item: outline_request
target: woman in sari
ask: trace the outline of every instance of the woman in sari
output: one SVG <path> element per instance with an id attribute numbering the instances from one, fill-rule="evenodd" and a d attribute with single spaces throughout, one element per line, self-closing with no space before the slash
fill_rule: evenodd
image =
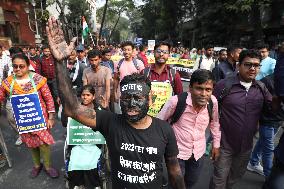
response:
<path id="1" fill-rule="evenodd" d="M 33 161 L 34 165 L 32 169 L 30 177 L 33 178 L 37 177 L 44 166 L 44 168 L 48 176 L 52 178 L 56 178 L 60 175 L 57 170 L 51 167 L 50 145 L 54 144 L 54 140 L 49 130 L 54 126 L 55 120 L 55 113 L 54 102 L 49 89 L 47 85 L 47 80 L 40 75 L 29 71 L 29 65 L 30 63 L 28 57 L 22 53 L 17 53 L 12 58 L 12 65 L 14 74 L 6 78 L 2 83 L 0 90 L 0 102 L 4 101 L 6 97 L 12 98 L 10 97 L 17 95 L 25 95 L 35 93 L 37 93 L 41 107 L 44 119 L 47 129 L 20 134 L 22 140 L 31 151 Z M 41 157 L 43 160 L 43 165 L 40 161 Z"/>

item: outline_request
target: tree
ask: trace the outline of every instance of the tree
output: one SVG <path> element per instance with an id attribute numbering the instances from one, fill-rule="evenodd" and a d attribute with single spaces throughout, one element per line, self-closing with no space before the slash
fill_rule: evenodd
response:
<path id="1" fill-rule="evenodd" d="M 251 18 L 251 23 L 253 24 L 254 32 L 254 41 L 257 43 L 263 43 L 264 39 L 263 38 L 263 28 L 261 22 L 261 9 L 269 7 L 272 4 L 273 0 L 238 0 L 236 1 L 229 1 L 225 3 L 225 7 L 229 10 L 234 11 L 237 13 L 247 13 Z"/>
<path id="2" fill-rule="evenodd" d="M 66 17 L 65 12 L 67 6 L 68 0 L 48 0 L 47 2 L 47 6 L 52 4 L 56 4 L 56 10 L 58 11 L 59 15 L 59 19 L 62 24 L 62 28 L 64 33 L 65 39 L 68 43 L 70 41 L 72 36 L 70 30 L 70 28 L 68 28 L 68 21 Z"/>
<path id="3" fill-rule="evenodd" d="M 70 11 L 66 16 L 68 23 L 69 29 L 72 30 L 73 33 L 77 33 L 80 37 L 81 36 L 82 28 L 82 24 L 81 19 L 82 21 L 82 16 L 84 16 L 89 27 L 91 26 L 90 22 L 91 18 L 91 13 L 89 9 L 89 7 L 86 1 L 84 0 L 80 1 L 76 0 L 68 0 L 66 5 L 67 5 L 68 10 Z M 92 29 L 93 28 L 90 28 L 90 32 Z M 87 39 L 87 43 L 89 42 Z M 76 30 L 78 30 L 77 31 L 73 31 Z M 79 29 L 80 32 L 78 32 Z M 77 29 L 75 28 L 78 27 Z M 79 24 L 79 28 L 78 26 Z"/>
<path id="4" fill-rule="evenodd" d="M 135 22 L 132 28 L 136 28 L 141 25 L 143 26 L 142 31 L 143 38 L 150 39 L 165 40 L 165 39 L 173 41 L 177 41 L 179 37 L 179 32 L 180 27 L 191 13 L 192 11 L 192 0 L 170 0 L 172 1 L 164 0 L 144 0 L 144 4 L 138 8 L 141 9 L 141 18 L 142 16 L 141 23 Z"/>
<path id="5" fill-rule="evenodd" d="M 131 0 L 126 0 L 118 1 L 112 0 L 109 7 L 109 11 L 111 11 L 115 14 L 118 15 L 115 23 L 112 29 L 111 29 L 110 33 L 108 37 L 108 42 L 109 42 L 112 36 L 112 35 L 116 28 L 118 24 L 121 17 L 121 14 L 126 11 L 129 12 L 131 12 L 134 8 L 134 2 Z"/>
<path id="6" fill-rule="evenodd" d="M 98 20 L 100 22 L 104 21 L 104 24 L 101 28 L 100 32 L 102 37 L 106 38 L 108 43 L 112 41 L 114 41 L 118 42 L 123 38 L 128 35 L 129 31 L 128 25 L 129 21 L 128 18 L 123 17 L 121 13 L 125 13 L 127 16 L 131 12 L 132 12 L 135 7 L 133 1 L 131 0 L 124 0 L 118 1 L 114 0 L 110 0 L 108 3 L 106 15 L 104 17 L 104 11 L 106 10 L 105 6 L 100 8 L 97 10 Z"/>
<path id="7" fill-rule="evenodd" d="M 99 33 L 99 39 L 101 39 L 102 32 L 103 28 L 106 15 L 106 13 L 108 5 L 108 0 L 106 0 L 106 1 L 103 12 L 103 16 L 101 22 L 101 27 Z"/>

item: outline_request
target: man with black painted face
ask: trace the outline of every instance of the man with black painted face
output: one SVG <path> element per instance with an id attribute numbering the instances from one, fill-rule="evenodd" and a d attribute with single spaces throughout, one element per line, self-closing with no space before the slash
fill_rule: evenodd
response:
<path id="1" fill-rule="evenodd" d="M 63 33 L 59 22 L 52 18 L 48 21 L 47 33 L 48 39 L 53 54 L 56 59 L 56 71 L 58 78 L 59 88 L 60 94 L 65 111 L 67 115 L 92 128 L 99 131 L 105 136 L 109 149 L 111 159 L 112 171 L 112 188 L 126 188 L 130 189 L 135 188 L 148 188 L 150 189 L 162 187 L 162 159 L 165 158 L 170 180 L 174 188 L 179 189 L 185 188 L 179 165 L 176 157 L 178 153 L 175 136 L 170 126 L 165 122 L 147 115 L 148 108 L 151 103 L 151 98 L 150 94 L 151 86 L 149 81 L 145 79 L 143 75 L 135 74 L 125 76 L 120 83 L 121 87 L 121 106 L 123 114 L 121 115 L 103 111 L 97 112 L 94 110 L 81 105 L 77 98 L 71 93 L 70 79 L 65 68 L 63 63 L 70 54 L 74 46 L 75 38 L 71 41 L 69 47 L 65 41 Z"/>

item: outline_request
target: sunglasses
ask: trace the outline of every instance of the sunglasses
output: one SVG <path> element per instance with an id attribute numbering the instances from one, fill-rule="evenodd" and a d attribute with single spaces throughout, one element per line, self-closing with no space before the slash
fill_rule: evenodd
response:
<path id="1" fill-rule="evenodd" d="M 158 50 L 157 48 L 156 53 L 160 54 L 163 53 L 164 54 L 168 54 L 169 52 L 170 51 L 159 49 Z"/>
<path id="2" fill-rule="evenodd" d="M 12 64 L 13 69 L 19 69 L 17 68 L 22 69 L 23 69 L 27 66 L 23 65 Z"/>
<path id="3" fill-rule="evenodd" d="M 245 68 L 246 66 L 247 69 L 251 69 L 253 67 L 256 69 L 258 69 L 262 66 L 259 64 L 249 63 L 247 62 L 243 64 Z"/>

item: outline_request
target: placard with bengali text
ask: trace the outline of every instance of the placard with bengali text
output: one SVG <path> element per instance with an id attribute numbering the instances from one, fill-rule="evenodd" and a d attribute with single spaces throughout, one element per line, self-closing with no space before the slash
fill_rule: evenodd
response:
<path id="1" fill-rule="evenodd" d="M 16 123 L 19 133 L 20 134 L 32 132 L 46 129 L 46 125 L 41 105 L 39 99 L 39 97 L 37 93 L 32 93 L 30 94 L 16 95 L 12 95 L 11 100 L 12 107 Z"/>
<path id="2" fill-rule="evenodd" d="M 158 116 L 157 115 L 160 111 L 163 106 L 168 100 L 172 95 L 173 91 L 171 84 L 166 82 L 151 82 L 151 88 L 152 94 L 154 97 L 154 101 L 152 105 L 150 107 L 148 113 L 148 115 L 150 115 L 154 117 Z"/>
<path id="3" fill-rule="evenodd" d="M 106 144 L 106 141 L 103 135 L 98 131 L 94 131 L 89 127 L 88 127 L 69 117 L 68 119 L 67 132 L 67 144 L 70 145 L 85 145 L 102 144 Z"/>

